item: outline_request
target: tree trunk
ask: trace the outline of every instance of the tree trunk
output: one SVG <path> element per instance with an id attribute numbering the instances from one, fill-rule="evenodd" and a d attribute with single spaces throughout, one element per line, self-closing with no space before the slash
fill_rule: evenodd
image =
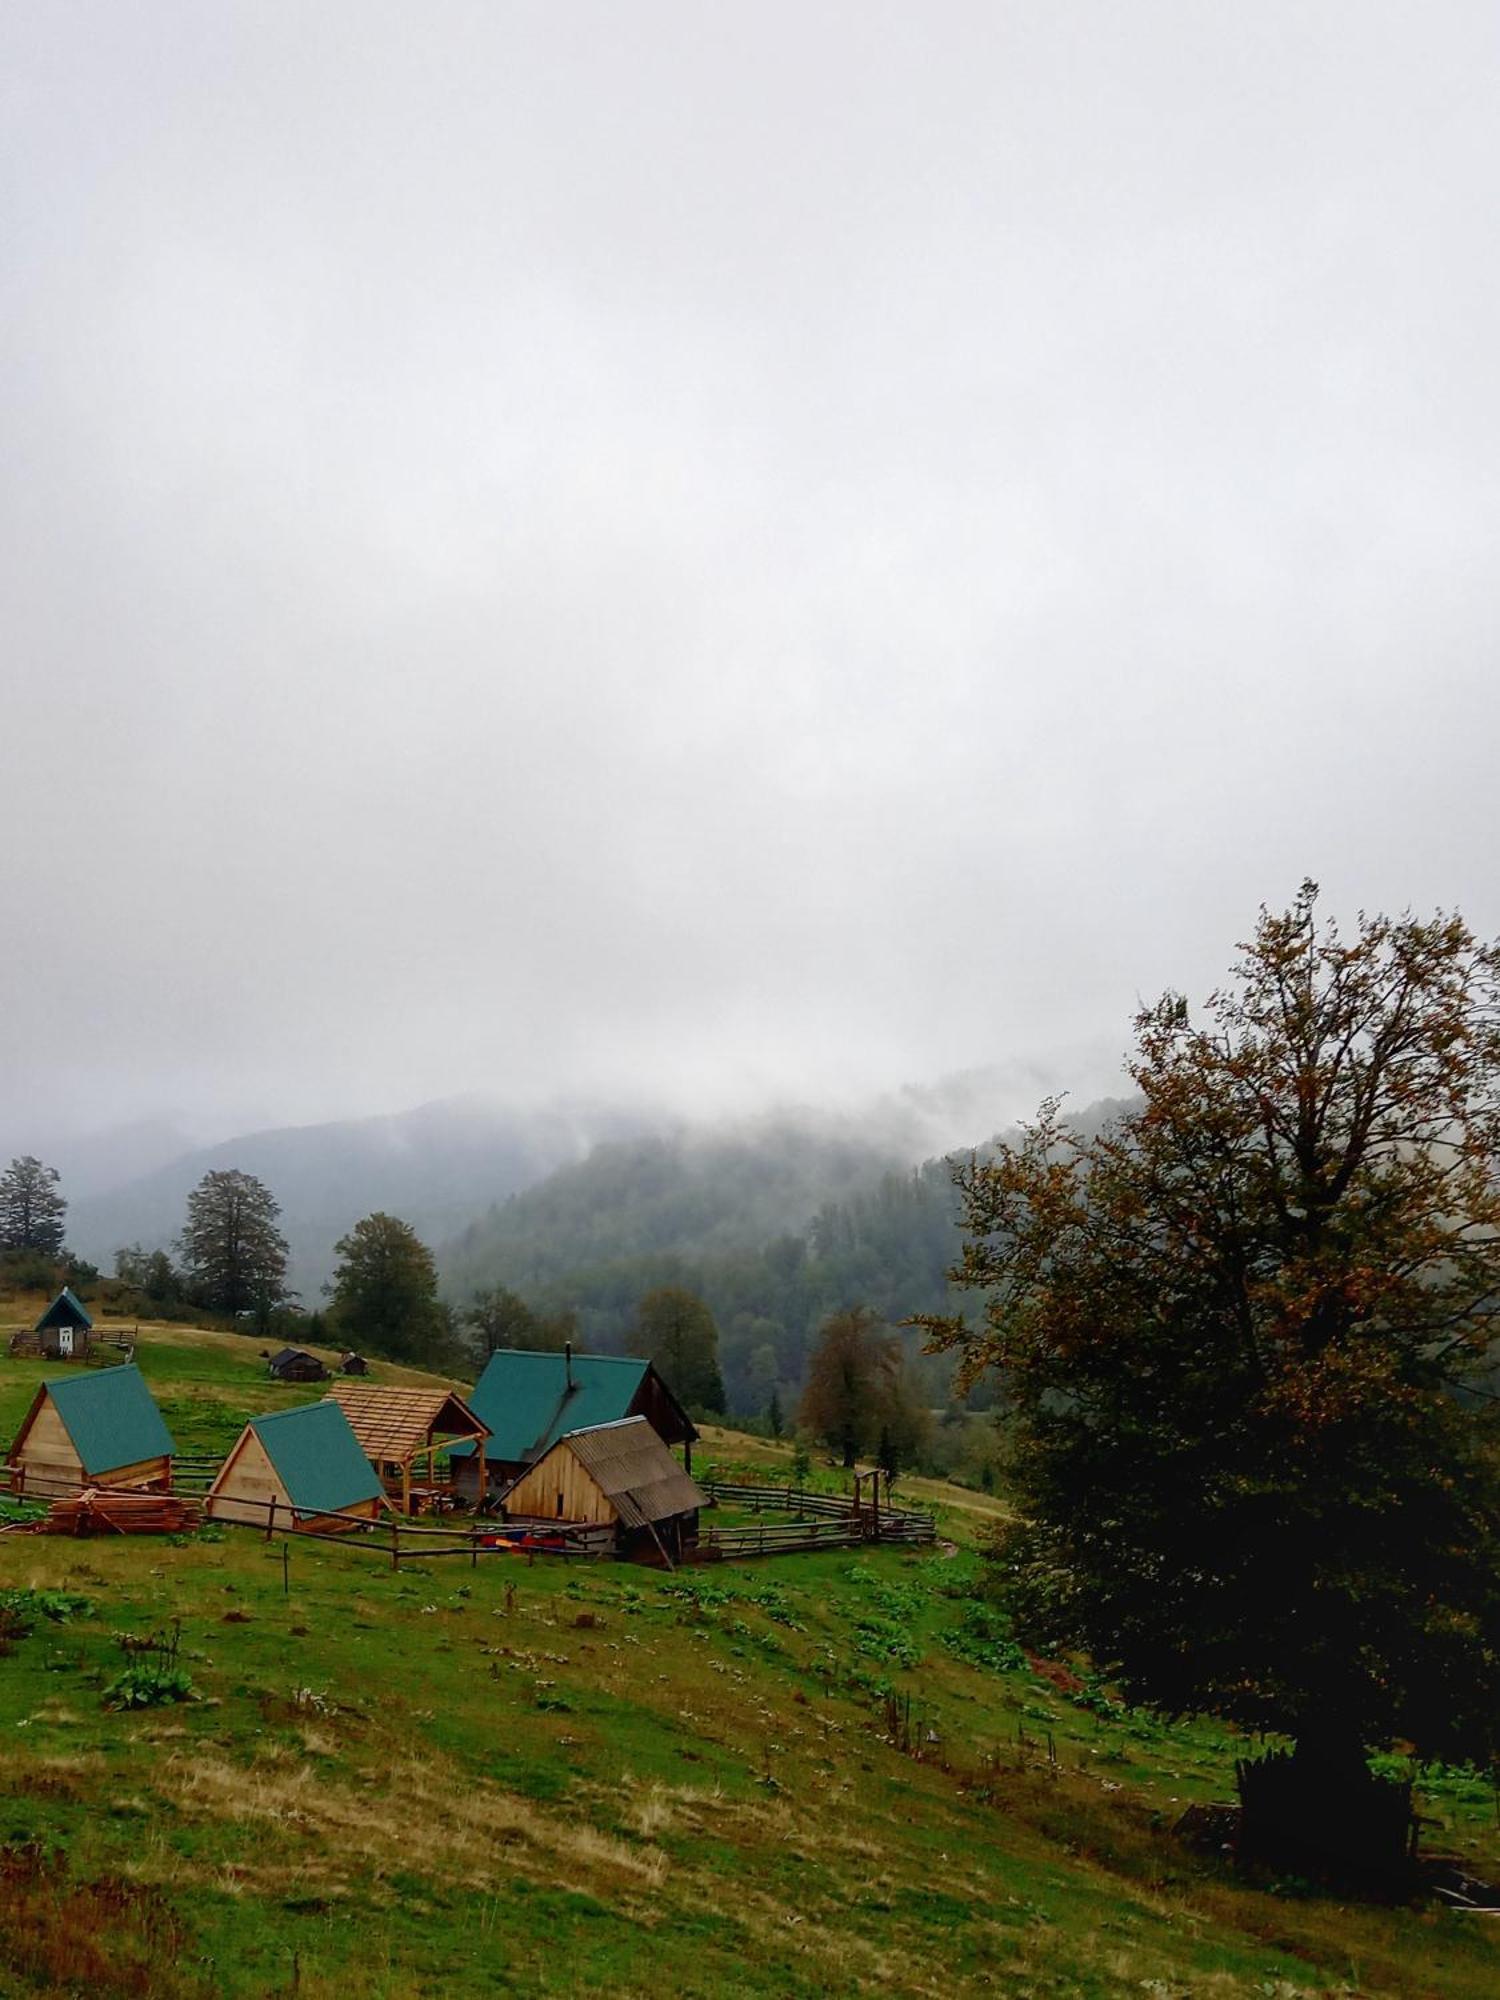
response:
<path id="1" fill-rule="evenodd" d="M 1379 1895 L 1401 1895 L 1409 1888 L 1416 1847 L 1410 1783 L 1377 1777 L 1369 1768 L 1364 1745 L 1344 1728 L 1335 1724 L 1303 1731 L 1292 1752 L 1274 1751 L 1255 1761 L 1241 1760 L 1236 1769 L 1242 1813 L 1237 1855 L 1242 1862 L 1318 1880 L 1329 1880 Z"/>

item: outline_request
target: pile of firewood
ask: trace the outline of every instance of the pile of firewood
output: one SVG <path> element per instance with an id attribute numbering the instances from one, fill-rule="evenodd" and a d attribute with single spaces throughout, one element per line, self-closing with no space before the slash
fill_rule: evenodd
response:
<path id="1" fill-rule="evenodd" d="M 197 1527 L 201 1511 L 198 1502 L 177 1495 L 92 1488 L 72 1497 L 54 1501 L 38 1531 L 49 1534 L 83 1535 L 119 1533 L 128 1534 L 174 1533 Z"/>

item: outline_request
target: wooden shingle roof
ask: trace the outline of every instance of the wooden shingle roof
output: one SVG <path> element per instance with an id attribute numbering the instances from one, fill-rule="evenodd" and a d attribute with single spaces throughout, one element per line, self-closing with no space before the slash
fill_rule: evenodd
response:
<path id="1" fill-rule="evenodd" d="M 638 1416 L 566 1434 L 553 1449 L 571 1451 L 614 1505 L 621 1521 L 628 1527 L 638 1528 L 707 1506 L 706 1497 L 673 1457 L 648 1421 Z"/>
<path id="2" fill-rule="evenodd" d="M 406 1463 L 428 1447 L 435 1437 L 487 1438 L 490 1430 L 455 1392 L 373 1384 L 337 1379 L 324 1400 L 339 1404 L 363 1450 L 372 1462 Z"/>

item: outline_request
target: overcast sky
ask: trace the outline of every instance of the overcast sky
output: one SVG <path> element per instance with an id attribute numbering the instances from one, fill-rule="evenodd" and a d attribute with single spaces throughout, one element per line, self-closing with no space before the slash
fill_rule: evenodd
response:
<path id="1" fill-rule="evenodd" d="M 226 4 L 47 3 L 0 10 L 0 835 L 0 1123 L 80 1123 L 166 1108 L 203 1130 L 387 1109 L 454 1091 L 658 1093 L 686 1109 L 842 1096 L 1022 1057 L 1087 1096 L 1107 1088 L 1138 996 L 1211 986 L 1263 900 L 1283 905 L 1312 873 L 1333 908 L 1457 905 L 1482 932 L 1500 931 L 1497 634 L 1500 593 L 1500 9 L 1471 5 L 827 4 Z"/>

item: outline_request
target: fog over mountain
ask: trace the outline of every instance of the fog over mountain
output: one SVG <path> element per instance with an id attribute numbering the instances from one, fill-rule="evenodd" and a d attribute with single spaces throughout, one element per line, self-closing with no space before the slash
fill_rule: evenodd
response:
<path id="1" fill-rule="evenodd" d="M 784 1184 L 763 1193 L 760 1207 L 729 1218 L 731 1240 L 751 1240 L 780 1226 L 802 1226 L 825 1195 L 986 1135 L 1008 1120 L 1017 1095 L 1033 1079 L 1030 1065 L 990 1069 L 894 1092 L 853 1113 L 786 1108 L 751 1119 L 692 1126 L 664 1109 L 561 1102 L 541 1110 L 517 1109 L 475 1095 L 417 1107 L 402 1114 L 246 1133 L 202 1147 L 173 1146 L 167 1159 L 148 1157 L 175 1137 L 165 1124 L 77 1138 L 48 1157 L 62 1170 L 70 1248 L 107 1270 L 121 1245 L 170 1248 L 182 1227 L 188 1193 L 208 1171 L 235 1167 L 263 1179 L 282 1206 L 282 1227 L 291 1247 L 290 1284 L 315 1306 L 335 1264 L 334 1244 L 360 1217 L 379 1208 L 399 1215 L 436 1247 L 459 1235 L 507 1198 L 605 1146 L 644 1142 L 644 1161 L 665 1144 L 684 1162 L 736 1153 L 755 1163 L 751 1174 L 784 1174 Z M 147 1155 L 145 1172 L 119 1169 Z M 33 1140 L 17 1138 L 8 1151 L 28 1150 Z M 606 1180 L 613 1189 L 621 1174 L 610 1167 Z"/>
<path id="2" fill-rule="evenodd" d="M 1212 986 L 1263 899 L 1282 906 L 1312 873 L 1333 909 L 1458 906 L 1482 933 L 1499 931 L 1495 546 L 1500 538 L 1500 271 L 1493 256 L 1500 15 L 1492 6 L 1097 4 L 541 5 L 342 0 L 294 10 L 248 0 L 83 0 L 0 12 L 0 852 L 0 1127 L 47 1156 L 68 1136 L 162 1118 L 201 1143 L 248 1131 L 364 1119 L 477 1091 L 541 1123 L 559 1101 L 647 1107 L 696 1122 L 803 1104 L 854 1113 L 906 1079 L 963 1073 L 1021 1053 L 1081 1101 L 1119 1089 L 1118 1052 L 1140 997 Z"/>

